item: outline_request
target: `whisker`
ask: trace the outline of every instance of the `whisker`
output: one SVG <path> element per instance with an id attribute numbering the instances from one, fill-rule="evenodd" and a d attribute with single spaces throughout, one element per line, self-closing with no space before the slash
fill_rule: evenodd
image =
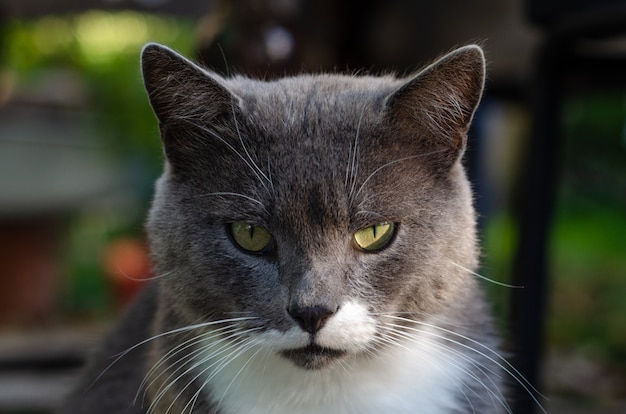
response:
<path id="1" fill-rule="evenodd" d="M 346 170 L 346 177 L 345 184 L 347 188 L 348 182 L 348 176 L 350 179 L 350 190 L 348 196 L 350 207 L 353 203 L 354 192 L 356 185 L 358 174 L 358 160 L 360 152 L 359 145 L 360 131 L 364 114 L 367 106 L 363 106 L 358 120 L 356 134 L 355 132 L 354 147 L 350 149 L 351 155 L 349 163 Z"/>
<path id="2" fill-rule="evenodd" d="M 224 398 L 235 381 L 239 377 L 246 367 L 248 367 L 250 363 L 263 348 L 258 348 L 248 359 L 238 371 L 225 389 L 220 399 L 217 404 L 216 409 L 220 409 L 219 408 Z M 257 342 L 251 339 L 250 344 L 242 353 L 246 352 L 250 349 L 257 345 Z M 239 356 L 237 355 L 231 360 L 233 360 Z"/>
<path id="3" fill-rule="evenodd" d="M 365 215 L 369 217 L 378 217 L 382 220 L 386 219 L 385 218 L 385 216 L 379 213 L 374 211 L 360 210 L 355 213 L 355 217 L 357 215 Z"/>
<path id="4" fill-rule="evenodd" d="M 146 282 L 163 278 L 169 276 L 175 272 L 173 271 L 166 272 L 164 273 L 159 275 L 155 275 L 148 277 L 135 277 L 130 275 L 121 269 L 122 268 L 118 265 L 120 264 L 116 265 L 117 271 L 126 279 L 137 282 Z"/>
<path id="5" fill-rule="evenodd" d="M 266 371 L 270 356 L 272 356 L 273 353 L 271 349 L 267 348 L 266 347 L 266 352 L 265 354 L 263 366 L 261 376 L 264 377 Z"/>
<path id="6" fill-rule="evenodd" d="M 204 388 L 208 383 L 206 380 L 198 389 L 183 408 L 184 413 L 188 406 L 191 414 L 196 403 L 199 398 L 200 394 Z M 236 349 L 242 345 L 239 344 L 232 344 L 226 349 Z M 220 359 L 220 361 L 229 356 L 233 354 L 232 351 L 230 354 Z M 215 353 L 210 356 L 215 357 Z M 222 370 L 219 368 L 218 366 L 218 370 Z M 218 405 L 219 408 L 219 402 Z"/>
<path id="7" fill-rule="evenodd" d="M 122 352 L 116 355 L 113 355 L 112 358 L 115 358 L 93 381 L 88 388 L 93 387 L 108 370 L 126 355 L 139 347 L 144 345 L 156 339 L 166 336 L 190 331 L 195 329 L 204 328 L 220 324 L 226 323 L 243 321 L 247 320 L 258 319 L 257 317 L 241 317 L 237 318 L 232 318 L 189 325 L 158 334 L 139 342 Z"/>
<path id="8" fill-rule="evenodd" d="M 389 344 L 393 346 L 398 346 L 410 352 L 415 356 L 427 363 L 434 368 L 442 372 L 446 376 L 450 379 L 454 379 L 453 378 L 450 373 L 446 371 L 443 367 L 432 362 L 430 359 L 413 349 L 411 349 L 404 345 L 400 344 L 392 337 L 388 335 L 382 335 L 378 339 L 385 343 Z M 457 384 L 457 387 L 459 390 L 465 397 L 473 408 L 471 401 L 461 386 Z M 450 363 L 450 365 L 464 372 L 467 371 L 458 365 L 458 364 Z M 429 345 L 421 340 L 420 344 L 423 345 Z M 392 331 L 394 334 L 398 335 L 401 333 Z M 444 357 L 448 360 L 449 356 L 444 354 Z M 405 337 L 405 339 L 410 339 L 409 337 Z"/>
<path id="9" fill-rule="evenodd" d="M 250 154 L 246 146 L 240 131 L 239 124 L 236 115 L 234 100 L 231 99 L 231 110 L 236 131 L 240 143 L 249 161 L 253 168 L 253 171 L 267 191 L 269 191 L 265 183 L 261 178 L 261 177 L 265 179 L 268 183 L 272 182 L 258 166 L 253 159 Z"/>
<path id="10" fill-rule="evenodd" d="M 236 332 L 211 344 L 207 347 L 203 347 L 199 348 L 199 352 L 194 351 L 194 355 L 199 354 L 208 349 L 218 346 L 218 349 L 214 351 L 209 355 L 195 362 L 191 367 L 187 368 L 172 381 L 169 380 L 178 372 L 184 368 L 189 363 L 194 361 L 188 357 L 189 361 L 183 364 L 168 376 L 168 377 L 164 382 L 168 386 L 162 387 L 155 398 L 153 404 L 160 400 L 179 380 L 213 358 L 238 346 L 236 342 L 229 342 L 230 339 L 237 338 L 251 332 L 262 328 L 253 328 L 237 332 Z M 170 410 L 175 402 L 187 388 L 208 370 L 212 368 L 217 362 L 210 365 L 195 375 L 179 393 L 169 406 L 166 412 Z M 196 343 L 199 343 L 203 340 L 201 339 Z"/>
<path id="11" fill-rule="evenodd" d="M 502 377 L 489 368 L 481 366 L 472 358 L 468 355 L 445 344 L 423 336 L 417 337 L 400 329 L 398 325 L 390 324 L 385 324 L 386 328 L 390 328 L 390 333 L 399 337 L 418 343 L 423 346 L 428 346 L 430 350 L 440 355 L 450 364 L 481 385 L 489 394 L 493 403 L 498 402 L 509 414 L 513 414 L 511 410 L 495 382 L 487 374 L 486 376 L 500 395 L 498 395 L 468 368 L 460 366 L 455 363 L 450 361 L 450 354 L 454 354 L 471 365 L 484 374 L 485 370 L 499 377 Z M 467 385 L 471 392 L 484 401 L 483 397 Z M 439 335 L 435 335 L 436 338 L 446 340 L 447 338 Z M 466 393 L 462 391 L 470 404 L 473 405 Z M 417 330 L 416 333 L 432 333 L 427 331 Z"/>
<path id="12" fill-rule="evenodd" d="M 181 392 L 182 393 L 194 381 L 216 365 L 218 365 L 214 372 L 213 372 L 204 380 L 202 384 L 194 394 L 194 395 L 190 401 L 194 401 L 198 399 L 201 392 L 207 384 L 215 378 L 224 368 L 241 355 L 249 350 L 252 346 L 256 345 L 256 342 L 250 339 L 245 339 L 243 344 L 233 343 L 228 349 L 235 349 L 235 350 L 217 360 L 204 369 L 193 378 L 185 387 Z M 204 359 L 204 363 L 208 362 L 214 355 L 211 355 Z M 223 396 L 218 403 L 218 407 L 222 400 Z"/>
<path id="13" fill-rule="evenodd" d="M 439 323 L 451 326 L 465 329 L 477 326 L 477 323 L 469 322 L 463 323 L 450 318 L 439 315 L 434 314 L 421 310 L 414 309 L 416 310 L 401 312 L 403 311 L 383 312 L 369 312 L 369 315 L 376 316 L 407 316 L 414 317 L 420 315 L 424 318 L 429 320 L 433 323 Z M 414 320 L 410 318 L 406 319 Z"/>
<path id="14" fill-rule="evenodd" d="M 364 188 L 367 183 L 379 172 L 385 168 L 408 160 L 420 158 L 424 157 L 445 151 L 443 150 L 437 150 L 421 154 L 400 158 L 386 163 L 379 167 L 374 170 L 363 182 L 354 196 L 356 198 L 361 192 Z"/>
<path id="15" fill-rule="evenodd" d="M 462 339 L 482 348 L 494 355 L 503 362 L 499 362 L 492 357 L 478 349 L 453 339 L 441 335 L 440 337 L 445 340 L 474 352 L 492 362 L 502 369 L 522 386 L 541 410 L 545 413 L 547 413 L 535 396 L 535 394 L 545 398 L 516 368 L 503 357 L 483 344 L 471 338 L 442 327 L 434 325 L 428 323 L 390 315 L 384 315 L 384 316 L 402 321 L 420 325 L 444 332 Z M 390 325 L 422 333 L 434 334 L 430 332 L 407 326 L 392 324 Z"/>
<path id="16" fill-rule="evenodd" d="M 371 194 L 363 199 L 359 204 L 359 206 L 360 206 L 377 197 L 390 194 L 394 194 L 394 191 L 382 191 L 375 193 Z"/>
<path id="17" fill-rule="evenodd" d="M 517 289 L 524 289 L 524 286 L 520 286 L 512 285 L 497 281 L 489 278 L 485 276 L 479 274 L 459 264 L 452 261 L 451 262 L 452 264 L 460 268 L 481 279 L 493 284 L 504 287 L 508 288 Z"/>
<path id="18" fill-rule="evenodd" d="M 267 174 L 267 178 L 271 187 L 274 192 L 275 190 L 272 175 L 271 164 L 271 160 L 269 154 L 268 156 L 267 165 L 267 169 L 268 173 Z"/>
<path id="19" fill-rule="evenodd" d="M 243 198 L 254 203 L 260 205 L 265 211 L 266 209 L 264 203 L 254 198 L 240 193 L 230 192 L 212 192 L 210 193 L 206 193 L 195 196 L 196 198 L 212 196 L 230 196 Z"/>
<path id="20" fill-rule="evenodd" d="M 144 390 L 144 398 L 145 396 L 145 390 L 149 389 L 154 383 L 159 378 L 163 375 L 165 371 L 162 372 L 158 375 L 148 384 L 147 383 L 148 379 L 156 372 L 156 370 L 173 357 L 205 339 L 211 339 L 221 335 L 239 330 L 239 328 L 228 325 L 191 338 L 190 339 L 179 344 L 170 350 L 155 363 L 148 371 L 139 387 L 135 400 L 137 402 L 138 396 L 142 389 Z M 197 349 L 176 361 L 177 364 L 197 353 Z"/>
<path id="21" fill-rule="evenodd" d="M 223 337 L 212 343 L 208 347 L 204 348 L 201 347 L 186 355 L 177 361 L 177 365 L 184 360 L 192 360 L 195 355 L 205 352 L 208 348 L 212 348 L 218 346 L 223 343 L 226 343 L 230 340 L 246 334 L 250 332 L 258 330 L 256 327 L 252 329 L 245 330 L 237 329 L 233 329 L 231 334 L 225 337 Z M 201 335 L 193 340 L 195 341 L 190 346 L 196 345 L 220 335 L 221 334 L 207 336 Z M 165 383 L 174 375 L 184 367 L 188 363 L 185 363 L 171 373 L 166 380 Z M 209 356 L 214 357 L 220 354 L 223 348 L 219 348 Z M 190 367 L 193 369 L 202 364 L 200 363 Z M 202 361 L 207 358 L 205 356 Z"/>
<path id="22" fill-rule="evenodd" d="M 244 163 L 252 172 L 257 178 L 264 188 L 269 191 L 263 179 L 268 179 L 265 175 L 254 162 L 250 156 L 244 144 L 243 148 L 246 153 L 247 158 L 243 155 L 231 144 L 214 131 L 204 126 L 198 124 L 188 119 L 181 117 L 180 119 L 185 121 L 202 131 L 209 134 L 223 144 L 242 160 Z M 242 142 L 242 138 L 240 134 L 238 124 L 235 119 L 235 125 L 240 142 Z"/>
<path id="23" fill-rule="evenodd" d="M 178 365 L 181 365 L 173 372 L 169 375 L 157 391 L 156 395 L 153 399 L 151 406 L 151 410 L 148 410 L 148 414 L 157 407 L 161 399 L 175 386 L 178 381 L 186 375 L 192 372 L 199 364 L 195 363 L 190 367 L 185 367 L 190 363 L 189 361 Z M 176 396 L 172 401 L 166 412 L 170 410 L 178 399 L 189 385 L 193 383 L 197 377 L 193 377 L 190 381 Z M 228 349 L 233 346 L 230 344 L 226 344 L 217 350 L 218 354 L 224 348 Z M 177 373 L 183 369 L 186 369 L 172 380 L 169 380 Z M 197 350 L 192 353 L 194 357 L 203 350 Z"/>
<path id="24" fill-rule="evenodd" d="M 255 312 L 249 311 L 229 311 L 227 312 L 223 312 L 224 315 L 239 315 L 252 314 Z"/>

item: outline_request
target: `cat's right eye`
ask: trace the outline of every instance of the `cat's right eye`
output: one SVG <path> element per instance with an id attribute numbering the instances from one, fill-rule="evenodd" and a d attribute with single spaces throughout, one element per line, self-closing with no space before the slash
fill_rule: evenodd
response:
<path id="1" fill-rule="evenodd" d="M 395 233 L 395 224 L 391 222 L 383 222 L 363 228 L 354 233 L 354 242 L 358 247 L 360 249 L 364 251 L 371 252 L 379 251 L 388 245 L 392 240 Z"/>
<path id="2" fill-rule="evenodd" d="M 232 238 L 237 245 L 246 251 L 259 254 L 270 252 L 274 246 L 274 240 L 271 234 L 265 229 L 259 226 L 244 222 L 234 222 L 230 224 L 230 230 Z"/>

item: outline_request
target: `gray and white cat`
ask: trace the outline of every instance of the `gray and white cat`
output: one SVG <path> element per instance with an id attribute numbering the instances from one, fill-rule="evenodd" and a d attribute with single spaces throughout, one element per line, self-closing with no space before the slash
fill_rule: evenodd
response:
<path id="1" fill-rule="evenodd" d="M 149 43 L 142 52 L 142 68 L 146 88 L 160 127 L 166 160 L 164 173 L 158 181 L 147 227 L 156 276 L 94 358 L 79 389 L 64 411 L 68 413 L 176 413 L 265 414 L 498 413 L 510 411 L 505 398 L 505 378 L 524 381 L 498 353 L 498 342 L 475 273 L 478 257 L 472 194 L 461 163 L 468 127 L 481 97 L 485 74 L 485 59 L 479 46 L 467 46 L 453 51 L 410 78 L 327 75 L 305 75 L 266 82 L 238 76 L 226 79 L 199 67 L 166 47 Z"/>

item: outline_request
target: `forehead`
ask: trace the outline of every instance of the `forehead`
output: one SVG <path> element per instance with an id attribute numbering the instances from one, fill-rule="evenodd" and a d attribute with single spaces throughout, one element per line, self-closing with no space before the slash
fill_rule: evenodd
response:
<path id="1" fill-rule="evenodd" d="M 264 83 L 249 89 L 242 103 L 243 110 L 250 133 L 250 144 L 258 153 L 259 159 L 266 160 L 277 179 L 293 178 L 292 186 L 316 187 L 319 194 L 330 188 L 329 183 L 338 180 L 341 173 L 345 175 L 349 160 L 357 156 L 356 151 L 371 148 L 373 131 L 380 120 L 381 107 L 374 92 L 366 89 L 342 88 L 343 84 L 335 80 L 326 82 L 311 78 L 299 79 L 290 79 L 275 83 Z"/>
<path id="2" fill-rule="evenodd" d="M 252 133 L 250 145 L 258 147 L 266 152 L 271 160 L 307 166 L 307 171 L 313 168 L 331 170 L 351 157 L 360 139 L 365 139 L 380 122 L 385 99 L 392 87 L 393 81 L 385 78 L 357 78 L 341 76 L 303 76 L 272 82 L 260 82 L 242 78 L 231 88 L 241 99 L 240 106 Z M 374 145 L 369 136 L 368 149 Z"/>
<path id="3" fill-rule="evenodd" d="M 386 184 L 392 170 L 384 169 L 373 175 L 377 169 L 397 156 L 387 151 L 380 137 L 384 134 L 381 123 L 385 99 L 394 85 L 389 79 L 367 78 L 289 78 L 275 83 L 264 83 L 245 80 L 231 90 L 240 97 L 245 126 L 241 134 L 252 161 L 270 178 L 272 189 L 269 193 L 261 189 L 268 203 L 273 204 L 273 211 L 283 219 L 313 225 L 353 221 L 356 213 L 362 210 L 375 214 L 388 210 L 391 197 L 372 197 L 373 192 L 381 193 L 394 187 Z M 367 214 L 358 214 L 366 220 Z"/>
<path id="4" fill-rule="evenodd" d="M 318 76 L 305 76 L 286 78 L 271 82 L 260 82 L 245 78 L 232 80 L 231 90 L 241 98 L 241 105 L 247 114 L 269 126 L 273 126 L 277 129 L 308 126 L 334 126 L 341 123 L 354 124 L 361 118 L 368 119 L 381 111 L 386 97 L 390 94 L 399 81 L 390 78 L 356 77 L 324 75 Z M 361 116 L 367 111 L 371 112 L 365 117 Z"/>

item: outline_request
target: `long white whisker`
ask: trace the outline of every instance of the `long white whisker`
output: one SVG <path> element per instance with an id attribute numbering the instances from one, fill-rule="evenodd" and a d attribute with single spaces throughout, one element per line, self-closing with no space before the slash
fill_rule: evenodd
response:
<path id="1" fill-rule="evenodd" d="M 420 315 L 424 318 L 428 319 L 432 323 L 439 323 L 451 326 L 462 328 L 470 328 L 475 326 L 478 324 L 469 322 L 463 323 L 450 319 L 452 318 L 444 317 L 421 310 L 413 310 L 411 311 L 401 312 L 395 311 L 391 313 L 387 312 L 370 312 L 369 315 L 376 316 L 408 316 L 415 317 L 416 315 Z M 414 319 L 406 318 L 409 320 L 413 320 Z"/>
<path id="2" fill-rule="evenodd" d="M 512 285 L 497 281 L 489 278 L 485 276 L 479 274 L 457 263 L 451 261 L 452 264 L 468 272 L 474 276 L 493 284 L 504 287 L 508 288 L 517 289 L 523 289 L 524 287 L 525 286 L 520 286 Z"/>
<path id="3" fill-rule="evenodd" d="M 156 401 L 163 397 L 178 381 L 186 375 L 191 373 L 206 360 L 206 358 L 201 361 L 196 363 L 192 367 L 188 368 L 175 379 L 168 384 L 159 394 L 155 400 Z M 198 373 L 181 389 L 179 391 L 170 404 L 165 412 L 167 414 L 173 407 L 176 402 L 191 385 L 202 375 L 205 370 Z M 211 355 L 219 354 L 225 351 L 229 351 L 231 349 L 236 348 L 236 344 L 232 343 L 228 343 L 218 349 L 217 352 L 213 352 Z M 210 369 L 214 364 L 210 364 L 206 369 L 206 370 Z M 202 390 L 202 387 L 198 388 Z"/>
<path id="4" fill-rule="evenodd" d="M 256 356 L 263 348 L 258 348 L 247 360 L 233 377 L 229 384 L 225 389 L 220 399 L 217 404 L 218 410 L 224 398 L 235 381 L 244 370 Z M 257 345 L 256 341 L 251 340 L 249 345 L 245 349 L 242 353 L 247 351 Z"/>
<path id="5" fill-rule="evenodd" d="M 202 334 L 191 338 L 190 339 L 179 344 L 170 350 L 155 363 L 147 372 L 138 390 L 135 400 L 136 401 L 142 389 L 146 390 L 151 387 L 158 378 L 162 376 L 165 371 L 162 372 L 158 375 L 146 386 L 148 380 L 158 368 L 176 355 L 182 352 L 203 340 L 218 337 L 221 335 L 239 330 L 239 328 L 229 325 Z M 196 353 L 198 351 L 196 350 L 187 354 L 183 358 L 179 358 L 175 363 L 178 364 Z"/>
<path id="6" fill-rule="evenodd" d="M 208 383 L 207 381 L 204 381 L 202 385 L 198 389 L 187 403 L 183 409 L 183 413 L 189 405 L 190 411 L 191 414 L 196 403 L 199 398 L 200 394 L 204 388 Z M 229 348 L 241 349 L 245 347 L 247 343 L 251 342 L 251 340 L 247 339 L 242 346 L 242 344 L 233 344 L 235 345 Z M 241 353 L 237 353 L 234 357 L 230 358 L 224 366 L 227 365 Z M 230 354 L 224 357 L 224 358 L 232 356 L 235 353 L 231 352 Z M 219 406 L 221 402 L 221 398 L 217 404 L 216 411 Z M 218 367 L 217 370 L 220 371 L 223 367 Z M 220 360 L 224 360 L 223 358 Z"/>
<path id="7" fill-rule="evenodd" d="M 146 282 L 148 281 L 160 279 L 169 276 L 175 272 L 173 271 L 166 272 L 164 273 L 159 275 L 155 275 L 148 277 L 135 277 L 130 275 L 124 271 L 122 269 L 119 265 L 120 264 L 116 264 L 117 271 L 125 278 L 132 281 L 141 282 Z"/>
<path id="8" fill-rule="evenodd" d="M 238 337 L 242 336 L 250 332 L 258 330 L 262 328 L 253 328 L 241 331 L 240 331 L 214 342 L 208 347 L 204 348 L 200 348 L 200 352 L 194 352 L 194 355 L 200 353 L 216 346 L 219 347 L 209 355 L 194 363 L 191 367 L 187 368 L 173 380 L 169 381 L 175 374 L 185 367 L 189 362 L 193 362 L 193 359 L 182 365 L 169 375 L 165 382 L 167 386 L 163 387 L 154 399 L 153 403 L 159 400 L 182 378 L 204 364 L 211 359 L 233 348 L 237 347 L 237 343 L 229 343 L 229 340 Z M 212 364 L 195 375 L 183 389 L 182 388 L 175 399 L 174 399 L 166 412 L 172 407 L 174 403 L 190 385 L 200 377 L 207 370 L 216 364 Z M 203 340 L 200 338 L 199 342 Z"/>
<path id="9" fill-rule="evenodd" d="M 502 394 L 498 395 L 490 388 L 468 368 L 460 366 L 455 363 L 450 361 L 450 355 L 453 354 L 464 360 L 484 374 L 485 370 L 495 375 L 498 375 L 489 368 L 478 365 L 474 359 L 467 355 L 443 343 L 431 339 L 423 335 L 417 337 L 405 331 L 400 329 L 401 326 L 393 324 L 385 324 L 392 334 L 405 339 L 418 343 L 423 346 L 427 346 L 430 350 L 439 354 L 451 365 L 465 373 L 468 377 L 473 379 L 485 389 L 490 394 L 492 401 L 497 401 L 510 414 L 512 413 Z M 414 330 L 417 333 L 429 334 L 446 341 L 446 337 L 422 330 Z M 486 376 L 491 382 L 495 389 L 499 391 L 499 389 L 493 381 L 490 376 Z M 477 394 L 477 392 L 470 388 L 473 393 L 482 399 L 481 395 Z M 471 404 L 471 402 L 465 392 L 463 393 Z"/>
<path id="10" fill-rule="evenodd" d="M 245 164 L 253 173 L 259 181 L 267 190 L 267 186 L 263 180 L 264 177 L 267 181 L 267 178 L 265 175 L 252 160 L 244 145 L 246 153 L 247 158 L 238 151 L 235 147 L 220 136 L 214 131 L 210 129 L 189 120 L 181 118 L 192 125 L 200 130 L 209 134 L 223 144 L 242 160 Z M 235 124 L 240 141 L 241 140 L 238 125 L 235 121 Z"/>
<path id="11" fill-rule="evenodd" d="M 181 362 L 186 359 L 192 361 L 195 356 L 204 352 L 209 348 L 220 346 L 222 343 L 226 343 L 226 347 L 233 345 L 228 343 L 230 340 L 244 335 L 257 330 L 260 328 L 252 328 L 254 329 L 242 330 L 238 329 L 233 331 L 234 333 L 219 339 L 211 343 L 209 347 L 206 348 L 200 347 L 176 362 Z M 214 336 L 193 338 L 196 339 L 192 345 L 196 345 L 213 338 Z M 185 363 L 171 373 L 168 377 L 165 382 L 168 382 L 170 378 L 183 368 L 188 363 Z M 211 353 L 210 357 L 214 357 L 220 355 L 224 348 L 219 348 L 212 353 Z M 201 361 L 194 364 L 191 368 L 192 370 L 201 365 L 205 361 L 207 357 L 203 357 Z"/>
<path id="12" fill-rule="evenodd" d="M 256 317 L 241 317 L 237 318 L 232 318 L 189 325 L 158 334 L 144 340 L 132 346 L 119 354 L 112 356 L 115 358 L 94 380 L 89 388 L 93 386 L 110 368 L 126 355 L 139 347 L 144 345 L 158 338 L 166 336 L 190 331 L 196 329 L 210 327 L 219 324 L 249 320 L 254 319 L 259 319 Z"/>
<path id="13" fill-rule="evenodd" d="M 250 339 L 246 339 L 242 344 L 232 344 L 231 349 L 234 348 L 234 351 L 222 357 L 201 371 L 194 379 L 194 381 L 213 367 L 213 366 L 218 365 L 214 371 L 204 381 L 198 389 L 191 400 L 197 400 L 198 397 L 202 389 L 220 373 L 224 368 L 241 355 L 243 354 L 256 345 L 256 342 Z M 211 356 L 204 359 L 205 363 L 209 361 L 209 358 L 214 358 Z M 218 407 L 222 400 L 223 396 L 218 403 Z"/>
<path id="14" fill-rule="evenodd" d="M 265 183 L 260 177 L 264 178 L 267 182 L 271 183 L 271 181 L 266 175 L 258 166 L 251 156 L 246 146 L 242 136 L 239 128 L 239 124 L 237 120 L 234 101 L 231 98 L 231 110 L 236 131 L 238 138 L 243 149 L 254 170 L 261 183 L 266 189 L 269 193 L 269 191 Z"/>
<path id="15" fill-rule="evenodd" d="M 188 366 L 198 354 L 202 353 L 203 349 L 196 349 L 175 362 L 171 367 L 178 366 L 178 368 L 174 369 L 165 379 L 157 390 L 156 395 L 153 399 L 151 406 L 151 410 L 148 410 L 149 413 L 157 406 L 160 401 L 172 387 L 174 387 L 177 382 L 187 374 L 191 372 L 198 365 L 195 364 L 188 368 Z M 225 346 L 227 348 L 231 345 L 227 344 L 216 350 L 215 353 L 219 353 Z M 159 378 L 157 376 L 147 387 L 152 387 L 153 383 Z M 177 373 L 184 369 L 184 371 L 175 378 L 171 380 Z M 182 392 L 177 395 L 172 404 L 172 406 L 182 393 Z M 199 339 L 192 345 L 195 345 L 203 340 Z"/>
<path id="16" fill-rule="evenodd" d="M 473 339 L 444 328 L 424 322 L 390 315 L 384 315 L 387 317 L 428 327 L 441 331 L 460 338 L 478 346 L 488 351 L 502 361 L 501 363 L 486 353 L 454 339 L 443 336 L 441 338 L 474 352 L 482 356 L 495 364 L 501 368 L 521 385 L 544 413 L 547 413 L 535 396 L 535 393 L 543 397 L 543 396 L 516 368 L 500 355 L 483 344 Z M 396 325 L 398 327 L 419 332 L 432 334 L 432 333 L 408 326 Z M 393 326 L 396 324 L 390 324 Z"/>
<path id="17" fill-rule="evenodd" d="M 348 176 L 350 179 L 350 189 L 348 197 L 349 204 L 352 205 L 358 174 L 358 169 L 359 165 L 358 162 L 360 151 L 359 143 L 360 133 L 362 122 L 366 108 L 367 107 L 363 106 L 359 118 L 355 135 L 354 144 L 354 148 L 350 151 L 352 152 L 346 173 L 346 187 L 348 183 Z"/>
<path id="18" fill-rule="evenodd" d="M 408 160 L 425 157 L 434 154 L 445 151 L 443 150 L 436 150 L 438 151 L 433 151 L 421 154 L 400 158 L 386 163 L 379 167 L 374 170 L 364 181 L 359 188 L 354 197 L 357 197 L 361 192 L 367 183 L 379 172 L 383 169 L 388 167 Z"/>
<path id="19" fill-rule="evenodd" d="M 395 193 L 392 191 L 382 191 L 380 192 L 371 194 L 363 199 L 359 204 L 359 206 L 360 206 L 366 203 L 370 200 L 383 195 L 391 194 Z"/>
<path id="20" fill-rule="evenodd" d="M 448 351 L 453 353 L 469 362 L 472 365 L 484 373 L 486 371 L 501 378 L 500 374 L 487 367 L 484 367 L 476 363 L 474 359 L 464 353 L 449 346 L 444 343 L 440 343 L 435 341 L 431 343 L 444 348 Z M 386 327 L 391 328 L 391 330 L 399 335 L 402 335 L 408 339 L 416 339 L 407 332 L 401 331 L 398 327 L 398 325 L 391 325 L 385 325 Z M 434 336 L 445 340 L 448 339 L 444 336 L 442 336 L 431 333 Z M 423 337 L 419 337 L 419 340 L 429 339 L 422 336 Z M 493 385 L 496 386 L 495 382 Z"/>
<path id="21" fill-rule="evenodd" d="M 268 170 L 267 177 L 268 181 L 273 191 L 275 191 L 272 175 L 271 164 L 270 156 L 268 154 L 267 167 L 267 172 Z"/>
<path id="22" fill-rule="evenodd" d="M 257 204 L 261 206 L 262 206 L 264 210 L 266 208 L 264 204 L 260 201 L 252 197 L 248 196 L 244 194 L 232 192 L 213 192 L 209 193 L 206 193 L 195 196 L 196 198 L 212 196 L 231 196 L 243 198 L 247 200 Z"/>
<path id="23" fill-rule="evenodd" d="M 439 365 L 434 363 L 423 355 L 413 349 L 411 349 L 401 344 L 393 337 L 387 334 L 383 334 L 378 340 L 397 347 L 397 346 L 401 347 L 430 365 L 434 368 L 440 371 L 449 378 L 452 379 L 451 375 Z M 437 351 L 444 356 L 448 363 L 450 365 L 458 369 L 463 372 L 467 373 L 467 369 L 461 367 L 457 364 L 449 361 L 449 356 L 439 350 L 436 350 L 431 347 L 428 348 L 432 350 Z M 416 338 L 411 338 L 410 335 L 403 336 L 401 333 L 394 330 L 389 331 L 389 333 L 408 339 L 414 340 Z M 456 386 L 472 406 L 471 401 L 460 385 Z M 422 341 L 419 343 L 424 347 L 435 343 L 429 342 Z"/>

